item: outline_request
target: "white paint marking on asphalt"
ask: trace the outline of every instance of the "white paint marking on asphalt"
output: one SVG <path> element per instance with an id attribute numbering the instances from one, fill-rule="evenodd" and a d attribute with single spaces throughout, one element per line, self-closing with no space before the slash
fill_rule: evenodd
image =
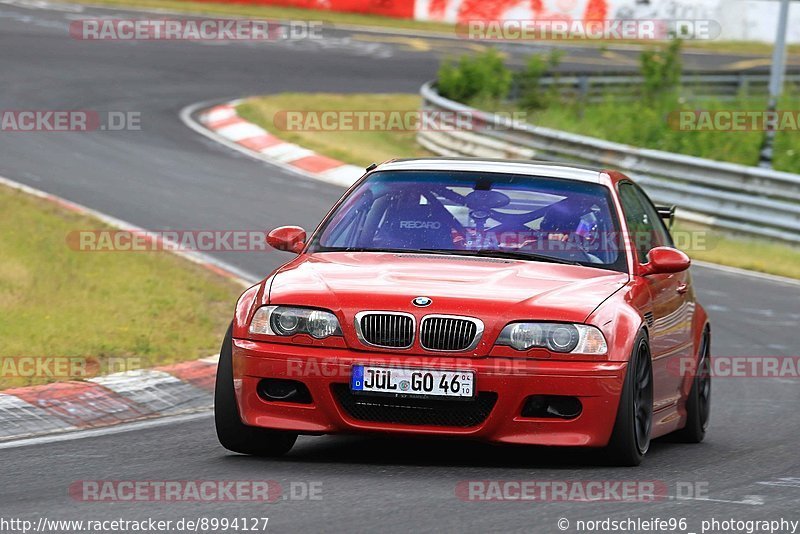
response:
<path id="1" fill-rule="evenodd" d="M 732 275 L 745 276 L 753 278 L 757 278 L 762 280 L 784 284 L 796 287 L 800 287 L 800 280 L 774 275 L 732 267 L 705 262 L 696 260 L 692 260 L 692 264 L 701 267 L 715 270 L 725 272 Z"/>
<path id="2" fill-rule="evenodd" d="M 1 3 L 6 5 L 29 9 L 48 10 L 60 12 L 77 13 L 82 13 L 84 10 L 83 6 L 74 4 L 53 3 L 40 0 L 3 0 Z"/>
<path id="3" fill-rule="evenodd" d="M 677 502 L 690 500 L 697 502 L 705 502 L 722 503 L 742 505 L 748 505 L 759 506 L 765 503 L 764 497 L 759 495 L 746 495 L 743 499 L 738 501 L 734 500 L 717 499 L 700 497 L 676 497 L 672 495 L 655 495 L 658 497 L 666 498 Z"/>
<path id="4" fill-rule="evenodd" d="M 229 125 L 216 130 L 217 133 L 222 136 L 233 141 L 240 141 L 249 138 L 262 136 L 268 134 L 265 130 L 251 123 L 242 122 Z"/>
<path id="5" fill-rule="evenodd" d="M 783 487 L 787 487 L 796 488 L 800 489 L 800 477 L 782 477 L 775 480 L 769 481 L 762 481 L 757 483 L 761 485 Z"/>
<path id="6" fill-rule="evenodd" d="M 67 441 L 117 434 L 176 424 L 198 420 L 212 416 L 213 412 L 209 407 L 201 411 L 179 415 L 164 417 L 94 429 L 60 433 L 40 437 L 28 438 L 0 443 L 0 449 L 8 449 Z"/>

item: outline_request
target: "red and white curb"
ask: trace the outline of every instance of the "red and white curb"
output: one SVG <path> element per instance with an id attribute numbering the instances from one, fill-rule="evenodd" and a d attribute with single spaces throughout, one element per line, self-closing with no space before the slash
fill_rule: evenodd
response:
<path id="1" fill-rule="evenodd" d="M 0 441 L 20 439 L 54 433 L 102 427 L 157 417 L 195 412 L 211 408 L 217 357 L 208 358 L 165 366 L 100 376 L 86 381 L 59 382 L 43 385 L 8 389 L 0 393 Z"/>
<path id="2" fill-rule="evenodd" d="M 0 442 L 69 431 L 101 427 L 162 416 L 196 412 L 211 408 L 218 355 L 208 358 L 152 368 L 100 376 L 84 381 L 72 381 L 0 390 Z M 72 212 L 93 217 L 115 228 L 150 234 L 154 240 L 162 240 L 160 235 L 150 233 L 133 225 L 59 197 L 0 176 L 0 184 L 53 203 Z M 166 249 L 246 288 L 253 284 L 257 277 L 201 253 L 181 250 L 177 246 Z"/>
<path id="3" fill-rule="evenodd" d="M 197 106 L 189 107 L 181 113 L 185 123 L 197 131 L 209 136 L 222 143 L 263 161 L 279 166 L 313 179 L 344 187 L 348 187 L 364 174 L 364 169 L 358 166 L 347 164 L 329 157 L 318 154 L 306 148 L 285 141 L 269 133 L 261 127 L 242 118 L 237 114 L 236 107 L 242 100 L 238 100 L 211 107 L 200 112 L 198 117 L 199 123 L 207 131 L 202 131 L 193 125 L 191 115 L 197 110 Z"/>

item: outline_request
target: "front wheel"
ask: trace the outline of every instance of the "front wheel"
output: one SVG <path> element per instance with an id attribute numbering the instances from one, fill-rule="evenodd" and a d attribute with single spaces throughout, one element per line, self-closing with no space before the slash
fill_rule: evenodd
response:
<path id="1" fill-rule="evenodd" d="M 607 450 L 608 457 L 614 464 L 622 466 L 638 466 L 649 448 L 653 413 L 653 385 L 651 356 L 647 336 L 641 331 L 637 336 L 628 366 L 614 428 Z"/>
<path id="2" fill-rule="evenodd" d="M 232 326 L 228 329 L 221 348 L 215 386 L 214 411 L 217 436 L 220 443 L 224 448 L 237 453 L 260 456 L 280 456 L 286 453 L 294 446 L 298 434 L 249 426 L 242 423 L 235 397 L 233 382 L 232 359 Z"/>

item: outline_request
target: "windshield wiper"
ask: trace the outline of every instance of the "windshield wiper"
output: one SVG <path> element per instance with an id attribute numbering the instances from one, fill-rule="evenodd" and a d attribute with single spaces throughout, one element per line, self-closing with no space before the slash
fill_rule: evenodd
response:
<path id="1" fill-rule="evenodd" d="M 449 249 L 419 249 L 422 251 L 443 254 L 499 258 L 506 259 L 515 259 L 531 261 L 535 261 L 582 266 L 580 262 L 549 256 L 522 252 L 487 249 L 467 250 L 457 249 L 453 250 Z"/>

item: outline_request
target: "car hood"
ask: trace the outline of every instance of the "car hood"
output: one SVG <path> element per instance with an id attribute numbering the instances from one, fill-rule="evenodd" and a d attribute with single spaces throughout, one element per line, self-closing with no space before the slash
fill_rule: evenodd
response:
<path id="1" fill-rule="evenodd" d="M 510 320 L 525 319 L 582 322 L 608 297 L 628 282 L 629 276 L 624 273 L 587 267 L 530 261 L 510 260 L 480 257 L 385 253 L 352 253 L 328 252 L 302 256 L 282 268 L 273 278 L 269 295 L 269 303 L 312 306 L 330 309 L 342 315 L 346 321 L 352 321 L 353 314 L 365 310 L 384 310 L 408 312 L 419 316 L 432 313 L 466 315 L 480 318 L 486 323 L 496 319 L 504 324 Z M 413 305 L 412 301 L 417 296 L 429 297 L 433 302 L 423 309 Z"/>

